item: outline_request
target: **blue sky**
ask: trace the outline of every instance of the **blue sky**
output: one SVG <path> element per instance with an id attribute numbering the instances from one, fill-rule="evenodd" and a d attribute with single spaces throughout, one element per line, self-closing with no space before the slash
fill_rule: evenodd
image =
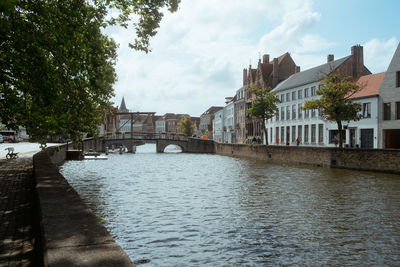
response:
<path id="1" fill-rule="evenodd" d="M 303 70 L 325 63 L 328 54 L 334 54 L 336 59 L 349 55 L 351 46 L 358 44 L 364 45 L 364 63 L 374 73 L 385 71 L 400 40 L 400 1 L 344 0 L 327 1 L 297 0 L 233 0 L 227 1 L 205 0 L 198 1 L 182 0 L 180 8 L 175 14 L 165 14 L 157 35 L 151 41 L 152 52 L 147 54 L 129 49 L 127 44 L 134 39 L 134 31 L 114 27 L 107 29 L 107 33 L 119 43 L 117 69 L 118 81 L 115 85 L 115 93 L 114 102 L 119 105 L 124 95 L 127 107 L 133 111 L 153 111 L 160 115 L 168 112 L 189 114 L 193 116 L 199 116 L 209 107 L 214 105 L 223 106 L 225 96 L 233 96 L 242 83 L 242 69 L 248 67 L 251 62 L 254 68 L 260 55 L 269 54 L 271 59 L 288 51 L 296 63 Z"/>

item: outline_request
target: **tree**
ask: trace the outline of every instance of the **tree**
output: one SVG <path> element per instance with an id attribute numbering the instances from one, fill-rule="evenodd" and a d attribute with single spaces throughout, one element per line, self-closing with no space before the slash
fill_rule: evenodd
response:
<path id="1" fill-rule="evenodd" d="M 123 27 L 127 28 L 130 22 L 134 20 L 132 24 L 136 31 L 136 36 L 134 40 L 134 44 L 129 43 L 129 47 L 133 48 L 133 49 L 147 52 L 151 51 L 149 48 L 149 38 L 155 36 L 157 32 L 156 30 L 160 25 L 163 15 L 161 11 L 165 8 L 170 12 L 175 12 L 178 8 L 180 0 L 101 0 L 95 0 L 94 5 L 101 8 L 105 8 L 113 11 L 108 15 L 112 17 L 105 23 L 108 25 L 113 25 L 118 24 Z M 131 19 L 133 15 L 134 19 Z"/>
<path id="2" fill-rule="evenodd" d="M 266 133 L 267 133 L 265 126 L 265 121 L 273 117 L 278 110 L 276 104 L 280 102 L 279 98 L 274 94 L 276 93 L 271 92 L 271 88 L 258 88 L 254 87 L 249 89 L 251 92 L 255 94 L 256 98 L 253 102 L 251 107 L 246 111 L 249 112 L 250 116 L 254 118 L 258 118 L 262 120 L 262 127 L 266 142 L 268 144 Z"/>
<path id="3" fill-rule="evenodd" d="M 194 125 L 192 121 L 191 120 L 190 116 L 183 116 L 179 123 L 178 124 L 178 132 L 186 136 L 192 136 L 194 132 Z"/>
<path id="4" fill-rule="evenodd" d="M 319 109 L 320 116 L 325 120 L 337 123 L 339 136 L 339 148 L 343 147 L 343 128 L 342 121 L 359 120 L 361 117 L 360 113 L 361 109 L 361 104 L 354 102 L 350 99 L 354 94 L 360 90 L 358 85 L 351 81 L 351 77 L 342 77 L 336 74 L 332 74 L 325 77 L 321 83 L 320 89 L 316 91 L 317 95 L 321 95 L 320 99 L 315 99 L 305 102 L 303 109 Z"/>
<path id="5" fill-rule="evenodd" d="M 176 10 L 179 0 L 146 1 L 110 0 L 99 1 L 73 0 L 54 1 L 50 0 L 6 0 L 0 2 L 0 92 L 4 98 L 0 100 L 0 121 L 8 128 L 16 130 L 20 126 L 24 126 L 32 139 L 44 143 L 48 135 L 63 135 L 79 141 L 82 132 L 95 133 L 103 115 L 112 106 L 109 100 L 113 95 L 113 85 L 116 80 L 115 65 L 117 44 L 101 32 L 102 27 L 118 23 L 126 28 L 131 14 L 138 14 L 139 20 L 135 25 L 138 35 L 132 48 L 148 52 L 149 38 L 154 35 L 162 17 L 161 8 L 167 7 L 172 11 Z M 118 17 L 107 21 L 106 17 L 110 8 L 119 12 Z"/>

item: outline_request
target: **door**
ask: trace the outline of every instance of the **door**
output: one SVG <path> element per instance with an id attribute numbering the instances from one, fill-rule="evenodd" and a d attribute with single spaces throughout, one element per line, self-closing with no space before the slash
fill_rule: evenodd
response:
<path id="1" fill-rule="evenodd" d="M 287 126 L 286 129 L 286 144 L 289 145 L 290 141 L 290 126 Z"/>
<path id="2" fill-rule="evenodd" d="M 373 148 L 373 129 L 361 129 L 361 148 Z"/>

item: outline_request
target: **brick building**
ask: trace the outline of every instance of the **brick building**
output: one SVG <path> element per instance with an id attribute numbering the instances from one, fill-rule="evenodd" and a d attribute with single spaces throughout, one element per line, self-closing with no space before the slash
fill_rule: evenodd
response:
<path id="1" fill-rule="evenodd" d="M 245 110 L 249 109 L 252 105 L 252 103 L 255 99 L 255 96 L 249 89 L 253 87 L 262 88 L 268 87 L 273 88 L 282 81 L 286 79 L 293 74 L 300 71 L 300 67 L 296 66 L 296 65 L 289 53 L 286 53 L 277 58 L 274 58 L 271 62 L 268 54 L 263 55 L 262 62 L 260 58 L 256 69 L 252 69 L 251 64 L 248 69 L 243 69 L 243 86 L 245 90 Z M 246 128 L 245 136 L 241 139 L 250 143 L 253 137 L 262 137 L 262 124 L 261 119 L 253 119 L 246 113 L 245 120 L 245 130 Z M 243 113 L 242 109 L 238 108 L 237 111 Z"/>

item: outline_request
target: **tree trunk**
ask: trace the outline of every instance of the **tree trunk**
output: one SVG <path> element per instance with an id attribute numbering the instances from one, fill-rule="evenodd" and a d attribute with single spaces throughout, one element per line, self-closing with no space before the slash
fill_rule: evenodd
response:
<path id="1" fill-rule="evenodd" d="M 342 148 L 343 146 L 343 134 L 342 127 L 342 123 L 339 119 L 337 122 L 338 126 L 339 136 L 339 148 Z"/>
<path id="2" fill-rule="evenodd" d="M 262 118 L 262 123 L 263 135 L 263 139 L 265 139 L 265 144 L 268 145 L 267 130 L 265 126 L 265 118 Z"/>

